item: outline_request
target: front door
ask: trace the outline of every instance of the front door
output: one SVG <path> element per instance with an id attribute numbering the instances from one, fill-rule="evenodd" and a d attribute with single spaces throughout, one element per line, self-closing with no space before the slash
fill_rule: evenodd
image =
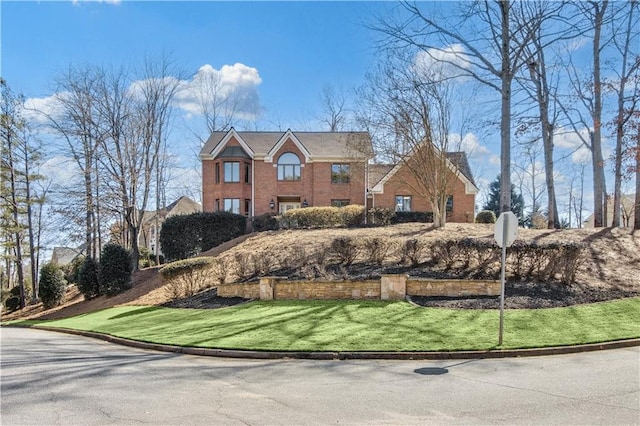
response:
<path id="1" fill-rule="evenodd" d="M 298 208 L 302 207 L 300 202 L 279 202 L 279 213 L 282 214 L 289 210 Z"/>

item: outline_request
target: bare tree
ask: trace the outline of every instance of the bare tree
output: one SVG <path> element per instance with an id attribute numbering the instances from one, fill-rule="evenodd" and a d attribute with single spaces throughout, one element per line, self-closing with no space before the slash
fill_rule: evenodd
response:
<path id="1" fill-rule="evenodd" d="M 209 67 L 206 68 L 202 67 L 194 77 L 195 93 L 195 101 L 198 111 L 204 117 L 207 133 L 202 136 L 197 136 L 203 144 L 214 131 L 226 131 L 232 127 L 238 119 L 239 110 L 241 102 L 236 92 L 229 87 L 223 80 L 221 72 Z"/>
<path id="2" fill-rule="evenodd" d="M 322 90 L 321 95 L 322 116 L 320 118 L 321 122 L 327 125 L 329 131 L 334 132 L 342 130 L 346 119 L 347 109 L 347 96 L 343 88 L 336 89 L 330 85 L 325 85 Z"/>
<path id="3" fill-rule="evenodd" d="M 602 42 L 602 30 L 608 21 L 607 12 L 609 4 L 608 0 L 573 3 L 579 13 L 590 26 L 592 34 L 592 67 L 591 74 L 586 80 L 581 77 L 578 69 L 570 59 L 568 70 L 568 76 L 577 100 L 588 113 L 589 121 L 583 116 L 577 108 L 562 105 L 563 110 L 569 119 L 569 123 L 575 132 L 581 139 L 584 146 L 588 148 L 591 153 L 592 160 L 594 203 L 594 227 L 604 227 L 607 223 L 606 194 L 606 186 L 604 170 L 604 160 L 602 152 L 602 101 L 601 54 L 605 43 Z M 588 139 L 582 136 L 578 125 L 591 129 Z"/>
<path id="4" fill-rule="evenodd" d="M 612 19 L 613 33 L 618 36 L 613 37 L 613 45 L 619 57 L 620 70 L 614 69 L 615 79 L 606 82 L 604 86 L 616 94 L 616 115 L 613 125 L 615 129 L 615 138 L 616 142 L 614 156 L 614 190 L 612 227 L 621 226 L 621 183 L 624 172 L 623 167 L 624 145 L 625 130 L 628 122 L 638 110 L 638 105 L 640 101 L 640 93 L 639 89 L 640 81 L 640 52 L 637 48 L 640 34 L 640 25 L 638 19 L 638 1 L 628 1 L 621 10 L 621 19 Z M 617 34 L 618 28 L 622 29 L 621 34 Z"/>
<path id="5" fill-rule="evenodd" d="M 170 121 L 171 103 L 180 82 L 168 58 L 164 57 L 157 63 L 146 61 L 141 78 L 129 86 L 126 74 L 121 71 L 106 75 L 101 79 L 99 105 L 104 137 L 102 141 L 104 149 L 104 158 L 103 162 L 111 180 L 116 186 L 115 191 L 120 202 L 126 234 L 124 239 L 131 249 L 134 260 L 134 270 L 138 268 L 139 247 L 138 240 L 141 229 L 143 217 L 149 203 L 154 185 L 156 189 L 156 208 L 160 206 L 162 158 Z"/>
<path id="6" fill-rule="evenodd" d="M 450 161 L 447 154 L 451 147 L 450 135 L 452 83 L 436 78 L 438 74 L 405 56 L 395 55 L 388 57 L 377 73 L 368 75 L 368 84 L 360 89 L 361 105 L 359 120 L 365 128 L 370 129 L 373 138 L 377 140 L 376 146 L 384 157 L 402 165 L 408 172 L 409 178 L 403 182 L 420 196 L 430 201 L 433 211 L 433 222 L 435 227 L 446 226 L 446 204 L 448 197 L 452 192 L 452 184 L 460 172 Z"/>
<path id="7" fill-rule="evenodd" d="M 95 177 L 97 172 L 95 164 L 102 135 L 100 134 L 96 118 L 95 92 L 99 74 L 98 70 L 93 67 L 88 66 L 75 68 L 71 67 L 57 78 L 56 107 L 54 111 L 38 111 L 48 119 L 49 127 L 63 139 L 66 145 L 66 151 L 81 172 L 83 189 L 77 193 L 83 200 L 84 225 L 85 229 L 84 238 L 87 257 L 97 258 L 98 252 L 96 222 Z"/>
<path id="8" fill-rule="evenodd" d="M 386 35 L 388 46 L 411 46 L 428 55 L 435 61 L 446 63 L 458 71 L 457 77 L 469 77 L 497 91 L 501 97 L 501 117 L 500 121 L 501 147 L 501 175 L 504 177 L 501 182 L 501 211 L 509 211 L 511 204 L 510 198 L 511 190 L 510 170 L 511 156 L 511 116 L 512 82 L 516 73 L 528 60 L 525 48 L 536 35 L 537 29 L 548 14 L 558 7 L 550 4 L 547 10 L 530 7 L 529 3 L 504 0 L 493 2 L 482 2 L 464 3 L 462 12 L 456 21 L 444 17 L 425 13 L 416 3 L 401 3 L 410 17 L 397 24 L 381 18 L 376 29 Z M 454 49 L 455 46 L 464 46 L 464 51 Z"/>

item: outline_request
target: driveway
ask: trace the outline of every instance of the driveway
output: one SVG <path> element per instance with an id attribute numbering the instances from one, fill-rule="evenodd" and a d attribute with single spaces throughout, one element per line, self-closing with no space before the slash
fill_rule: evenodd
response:
<path id="1" fill-rule="evenodd" d="M 266 361 L 210 358 L 148 351 L 119 346 L 88 338 L 32 329 L 1 328 L 1 425 L 30 424 L 54 425 L 143 424 L 242 424 L 247 425 L 282 424 L 514 424 L 640 424 L 640 347 L 586 353 L 543 357 L 457 361 L 316 361 L 284 360 Z"/>

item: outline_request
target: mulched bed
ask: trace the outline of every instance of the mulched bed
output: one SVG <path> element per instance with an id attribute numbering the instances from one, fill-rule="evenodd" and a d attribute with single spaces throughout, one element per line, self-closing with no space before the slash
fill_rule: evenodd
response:
<path id="1" fill-rule="evenodd" d="M 163 307 L 178 308 L 207 309 L 214 309 L 232 306 L 247 302 L 251 299 L 246 299 L 239 297 L 218 297 L 216 287 L 202 292 L 190 297 L 173 300 L 162 305 Z"/>
<path id="2" fill-rule="evenodd" d="M 505 289 L 505 309 L 530 309 L 560 307 L 592 303 L 622 298 L 639 296 L 640 293 L 616 289 L 603 290 L 578 284 L 566 285 L 555 283 L 541 283 L 507 282 Z M 467 309 L 499 309 L 500 301 L 499 296 L 490 296 L 455 298 L 443 297 L 429 297 L 411 296 L 411 301 L 416 304 L 427 307 L 437 307 Z"/>
<path id="3" fill-rule="evenodd" d="M 615 289 L 603 290 L 578 284 L 573 284 L 569 286 L 556 283 L 539 283 L 507 282 L 505 290 L 505 309 L 530 309 L 560 307 L 591 303 L 623 298 L 640 296 L 640 293 Z M 426 307 L 437 307 L 461 309 L 499 309 L 499 296 L 464 297 L 460 298 L 442 297 L 429 297 L 413 296 L 409 299 L 415 304 Z M 175 308 L 214 309 L 237 305 L 252 300 L 238 297 L 217 297 L 217 289 L 214 288 L 187 298 L 177 299 L 161 306 Z"/>

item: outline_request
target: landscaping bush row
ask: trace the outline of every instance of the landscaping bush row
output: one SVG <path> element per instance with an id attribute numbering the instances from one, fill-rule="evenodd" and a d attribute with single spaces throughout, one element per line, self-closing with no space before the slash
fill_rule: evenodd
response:
<path id="1" fill-rule="evenodd" d="M 161 268 L 159 272 L 167 284 L 166 288 L 170 297 L 174 298 L 187 297 L 193 295 L 202 289 L 209 287 L 209 282 L 210 270 L 215 263 L 219 263 L 219 260 L 211 257 L 196 257 L 170 263 Z"/>
<path id="2" fill-rule="evenodd" d="M 226 282 L 229 277 L 235 282 L 249 281 L 265 275 L 299 276 L 309 280 L 322 279 L 327 280 L 361 278 L 363 270 L 371 279 L 383 273 L 436 274 L 454 278 L 481 279 L 498 279 L 500 272 L 500 249 L 492 239 L 468 238 L 435 241 L 417 239 L 401 240 L 390 238 L 373 237 L 363 238 L 337 237 L 328 244 L 319 246 L 312 252 L 308 252 L 302 247 L 292 247 L 289 252 L 275 255 L 269 252 L 237 253 L 206 261 L 197 258 L 189 261 L 203 274 L 196 277 L 199 281 L 199 285 L 186 285 L 186 280 L 194 277 L 181 278 L 184 283 L 174 286 L 183 288 L 184 294 Z M 507 253 L 507 272 L 509 279 L 537 282 L 552 281 L 568 284 L 574 281 L 577 270 L 583 257 L 584 245 L 575 243 L 526 243 L 517 240 Z M 179 272 L 176 276 L 188 270 L 190 263 L 185 261 L 169 268 Z M 175 273 L 163 272 L 163 276 L 170 277 Z"/>
<path id="3" fill-rule="evenodd" d="M 314 228 L 345 227 L 361 225 L 364 221 L 364 206 L 358 205 L 349 205 L 342 207 L 309 207 L 301 209 L 295 209 L 289 210 L 280 216 L 278 220 L 280 228 L 287 229 Z"/>
<path id="4" fill-rule="evenodd" d="M 194 256 L 244 234 L 246 227 L 246 217 L 226 212 L 215 212 L 213 213 L 197 213 L 186 215 L 170 216 L 163 224 L 160 234 L 160 243 L 165 257 L 169 262 Z"/>

